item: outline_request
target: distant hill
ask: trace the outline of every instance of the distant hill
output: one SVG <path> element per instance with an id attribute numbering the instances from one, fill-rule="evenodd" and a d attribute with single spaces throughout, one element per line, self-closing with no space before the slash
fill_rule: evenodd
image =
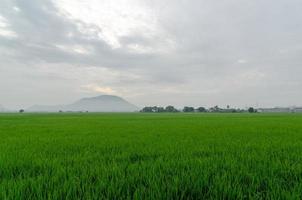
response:
<path id="1" fill-rule="evenodd" d="M 31 107 L 27 109 L 27 111 L 32 112 L 49 112 L 68 111 L 77 112 L 81 111 L 86 112 L 84 111 L 95 112 L 131 112 L 138 111 L 138 107 L 132 104 L 120 97 L 111 95 L 102 95 L 100 96 L 88 98 L 84 98 L 79 100 L 74 103 L 67 105 L 60 105 L 50 106 L 36 105 Z"/>

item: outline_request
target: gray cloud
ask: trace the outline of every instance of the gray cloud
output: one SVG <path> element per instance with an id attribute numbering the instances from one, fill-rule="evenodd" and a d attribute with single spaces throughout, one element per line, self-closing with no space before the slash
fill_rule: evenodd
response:
<path id="1" fill-rule="evenodd" d="M 242 107 L 257 104 L 264 106 L 301 105 L 302 67 L 302 24 L 301 1 L 295 0 L 284 1 L 278 0 L 261 1 L 235 0 L 214 1 L 206 0 L 198 1 L 188 0 L 171 1 L 130 1 L 133 5 L 137 4 L 149 14 L 150 21 L 135 21 L 127 13 L 122 16 L 123 24 L 114 25 L 119 31 L 107 32 L 111 19 L 97 19 L 89 23 L 84 18 L 64 10 L 57 1 L 21 0 L 3 0 L 0 4 L 0 15 L 5 21 L 5 27 L 1 29 L 1 17 L 0 19 L 0 103 L 14 108 L 39 103 L 49 104 L 64 103 L 83 96 L 94 95 L 106 88 L 118 95 L 122 95 L 138 105 L 161 105 L 172 104 L 179 106 L 188 104 L 209 106 L 217 104 L 223 106 L 229 104 Z M 107 40 L 113 36 L 120 46 L 115 47 Z M 100 1 L 100 5 L 109 1 Z M 102 12 L 102 5 L 97 10 Z M 113 14 L 112 23 L 116 22 Z M 6 35 L 1 34 L 5 28 Z"/>

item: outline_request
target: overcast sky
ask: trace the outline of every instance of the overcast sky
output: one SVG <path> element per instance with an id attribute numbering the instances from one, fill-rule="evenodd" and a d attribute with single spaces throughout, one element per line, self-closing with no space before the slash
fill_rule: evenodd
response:
<path id="1" fill-rule="evenodd" d="M 9 108 L 21 108 L 37 104 L 59 104 L 70 103 L 80 98 L 104 94 L 120 95 L 138 106 L 151 105 L 200 106 L 229 105 L 238 107 L 253 106 L 265 107 L 270 106 L 302 105 L 302 0 L 296 0 L 144 0 L 19 0 L 0 0 L 0 104 Z"/>

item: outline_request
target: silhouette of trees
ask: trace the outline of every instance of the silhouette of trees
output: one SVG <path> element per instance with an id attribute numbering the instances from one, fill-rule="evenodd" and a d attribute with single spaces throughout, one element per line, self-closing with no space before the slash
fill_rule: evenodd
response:
<path id="1" fill-rule="evenodd" d="M 154 106 L 147 106 L 143 108 L 140 112 L 151 113 L 156 113 L 171 112 L 179 112 L 175 107 L 171 106 L 167 106 L 166 108 L 162 107 Z"/>
<path id="2" fill-rule="evenodd" d="M 207 109 L 203 107 L 200 107 L 195 110 L 198 112 L 207 112 Z"/>
<path id="3" fill-rule="evenodd" d="M 254 113 L 258 111 L 255 108 L 251 107 L 247 109 L 245 109 L 231 108 L 229 105 L 225 108 L 221 108 L 217 105 L 208 109 L 204 107 L 198 107 L 196 110 L 195 108 L 190 106 L 186 106 L 181 110 L 176 109 L 174 106 L 170 105 L 166 107 L 152 106 L 147 106 L 143 108 L 140 112 L 149 113 L 162 113 L 166 112 L 171 113 L 183 111 L 181 112 L 204 112 L 223 113 L 241 113 L 245 112 Z"/>
<path id="4" fill-rule="evenodd" d="M 249 109 L 248 107 L 248 112 L 251 113 L 256 113 L 258 111 L 252 107 L 250 107 Z"/>
<path id="5" fill-rule="evenodd" d="M 167 112 L 180 112 L 173 106 L 170 105 L 166 107 L 165 110 Z"/>
<path id="6" fill-rule="evenodd" d="M 145 107 L 139 112 L 148 112 L 146 113 L 151 112 L 152 112 L 152 107 Z"/>
<path id="7" fill-rule="evenodd" d="M 186 106 L 183 108 L 183 112 L 194 112 L 195 111 L 194 107 L 190 107 Z"/>

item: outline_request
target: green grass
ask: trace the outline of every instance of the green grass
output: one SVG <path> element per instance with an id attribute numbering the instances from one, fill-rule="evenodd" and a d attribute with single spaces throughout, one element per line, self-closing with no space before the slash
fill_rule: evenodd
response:
<path id="1" fill-rule="evenodd" d="M 138 114 L 0 114 L 0 199 L 245 199 L 302 199 L 302 115 L 296 114 L 277 114 L 271 115 L 261 114 Z"/>

